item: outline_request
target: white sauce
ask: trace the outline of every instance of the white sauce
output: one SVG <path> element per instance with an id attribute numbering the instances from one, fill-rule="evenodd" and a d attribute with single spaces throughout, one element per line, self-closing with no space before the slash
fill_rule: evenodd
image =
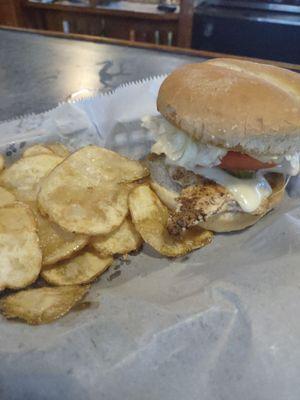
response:
<path id="1" fill-rule="evenodd" d="M 272 192 L 272 190 L 267 180 L 262 175 L 252 179 L 240 179 L 232 176 L 219 168 L 213 168 L 195 167 L 194 172 L 216 182 L 227 189 L 232 195 L 243 211 L 250 213 L 256 210 L 261 204 L 262 200 L 270 196 Z"/>
<path id="2" fill-rule="evenodd" d="M 232 176 L 216 166 L 220 164 L 222 158 L 227 154 L 227 150 L 214 146 L 198 143 L 193 140 L 187 135 L 172 125 L 163 116 L 157 117 L 147 117 L 143 118 L 142 124 L 153 133 L 156 142 L 152 147 L 152 152 L 158 154 L 165 154 L 167 163 L 184 167 L 186 169 L 194 172 L 214 181 L 228 189 L 243 211 L 251 213 L 256 210 L 260 205 L 263 200 L 271 195 L 272 190 L 268 182 L 262 175 L 266 172 L 278 172 L 287 175 L 293 176 L 299 174 L 300 167 L 299 158 L 299 153 L 281 156 L 267 155 L 260 156 L 252 155 L 255 158 L 263 162 L 268 162 L 277 163 L 276 167 L 259 171 L 254 179 L 240 179 Z"/>

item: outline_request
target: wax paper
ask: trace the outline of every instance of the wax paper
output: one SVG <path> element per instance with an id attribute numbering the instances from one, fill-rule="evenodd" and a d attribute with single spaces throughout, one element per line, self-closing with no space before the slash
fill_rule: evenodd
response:
<path id="1" fill-rule="evenodd" d="M 300 183 L 297 177 L 290 181 L 284 201 L 278 209 L 270 213 L 254 226 L 242 232 L 216 235 L 212 244 L 181 258 L 172 260 L 162 257 L 146 245 L 140 253 L 123 260 L 116 260 L 114 264 L 92 288 L 87 298 L 91 306 L 83 311 L 75 310 L 53 324 L 34 327 L 13 321 L 0 320 L 0 400 L 31 399 L 171 400 L 300 400 L 300 319 L 299 315 L 300 291 Z M 151 137 L 139 124 L 143 115 L 156 115 L 155 101 L 157 92 L 163 77 L 156 77 L 149 80 L 126 85 L 113 92 L 62 105 L 46 113 L 26 117 L 0 124 L 0 148 L 6 154 L 7 162 L 18 157 L 24 148 L 34 143 L 61 140 L 72 149 L 91 143 L 104 145 L 136 158 L 141 157 L 151 146 Z"/>

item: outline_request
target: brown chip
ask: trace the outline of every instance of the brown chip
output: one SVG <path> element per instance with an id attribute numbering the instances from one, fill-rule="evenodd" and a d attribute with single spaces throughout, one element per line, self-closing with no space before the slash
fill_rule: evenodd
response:
<path id="1" fill-rule="evenodd" d="M 49 323 L 63 316 L 77 303 L 82 299 L 89 289 L 88 285 L 84 286 L 73 286 L 51 287 L 45 287 L 34 289 L 23 290 L 5 297 L 0 300 L 0 309 L 3 315 L 7 318 L 17 318 L 23 320 L 29 324 L 36 325 Z"/>
<path id="2" fill-rule="evenodd" d="M 22 158 L 3 171 L 0 177 L 0 185 L 4 187 L 15 195 L 18 200 L 26 202 L 30 202 L 35 201 L 38 193 L 40 180 L 44 177 L 55 167 L 62 161 L 62 158 L 49 154 L 43 154 L 34 156 Z"/>
<path id="3" fill-rule="evenodd" d="M 83 252 L 85 253 L 75 256 L 74 258 L 63 261 L 48 269 L 44 269 L 41 275 L 50 284 L 59 286 L 84 284 L 92 282 L 109 268 L 113 261 L 112 257 L 101 258 L 98 256 L 90 252 Z"/>
<path id="4" fill-rule="evenodd" d="M 96 251 L 102 256 L 106 256 L 118 254 L 122 255 L 127 254 L 137 249 L 141 246 L 143 241 L 141 235 L 137 231 L 134 226 L 132 222 L 128 217 L 123 222 L 117 229 L 110 233 L 106 235 L 102 235 L 96 236 L 91 239 L 91 244 Z"/>
<path id="5" fill-rule="evenodd" d="M 2 187 L 0 187 L 0 207 L 2 207 L 8 204 L 10 204 L 16 201 L 16 197 L 10 192 L 4 188 Z"/>
<path id="6" fill-rule="evenodd" d="M 37 278 L 41 269 L 42 255 L 39 245 L 39 241 L 36 229 L 36 225 L 34 217 L 29 207 L 21 203 L 15 203 L 0 208 L 0 290 L 7 288 L 15 289 L 19 288 L 23 288 L 34 282 Z"/>
<path id="7" fill-rule="evenodd" d="M 46 218 L 42 216 L 37 211 L 36 215 L 39 239 L 40 239 L 40 246 L 42 250 L 43 258 L 43 266 L 51 265 L 61 260 L 68 258 L 73 254 L 81 249 L 87 244 L 89 237 L 85 235 L 76 234 L 66 231 L 56 224 L 50 221 Z"/>
<path id="8" fill-rule="evenodd" d="M 46 146 L 46 145 L 41 144 L 37 144 L 30 147 L 29 147 L 24 151 L 23 156 L 24 158 L 33 156 L 45 154 L 50 155 L 54 155 L 53 151 Z"/>
<path id="9" fill-rule="evenodd" d="M 67 158 L 43 180 L 38 198 L 40 210 L 52 220 L 65 229 L 74 232 L 93 235 L 110 233 L 122 223 L 128 211 L 128 193 L 131 188 L 130 183 L 143 177 L 148 174 L 148 170 L 136 161 L 130 160 L 111 151 L 95 146 L 88 146 L 77 151 Z"/>

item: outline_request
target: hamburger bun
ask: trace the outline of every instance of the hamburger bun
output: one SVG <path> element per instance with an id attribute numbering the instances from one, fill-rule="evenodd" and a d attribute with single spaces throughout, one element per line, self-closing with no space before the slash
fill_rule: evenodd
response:
<path id="1" fill-rule="evenodd" d="M 157 100 L 157 109 L 169 122 L 185 132 L 196 141 L 250 154 L 257 154 L 280 155 L 300 151 L 300 75 L 294 72 L 274 66 L 232 59 L 216 59 L 201 63 L 186 65 L 176 70 L 165 79 L 160 88 Z"/>

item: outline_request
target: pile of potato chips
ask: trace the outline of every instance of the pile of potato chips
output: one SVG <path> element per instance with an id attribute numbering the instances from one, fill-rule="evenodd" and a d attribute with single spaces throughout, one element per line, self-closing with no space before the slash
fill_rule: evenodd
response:
<path id="1" fill-rule="evenodd" d="M 35 145 L 25 150 L 22 157 L 6 169 L 3 158 L 0 159 L 0 290 L 20 290 L 4 296 L 0 299 L 0 311 L 8 318 L 18 318 L 30 324 L 48 323 L 64 315 L 86 295 L 92 282 L 110 267 L 115 256 L 127 254 L 138 249 L 146 242 L 162 255 L 169 257 L 177 257 L 208 244 L 212 238 L 211 232 L 200 230 L 187 231 L 182 237 L 173 237 L 167 232 L 168 209 L 159 199 L 150 187 L 149 171 L 142 163 L 128 159 L 107 149 L 91 145 L 80 149 L 71 154 L 67 148 L 60 143 Z M 29 287 L 40 277 L 45 281 L 44 287 Z"/>

